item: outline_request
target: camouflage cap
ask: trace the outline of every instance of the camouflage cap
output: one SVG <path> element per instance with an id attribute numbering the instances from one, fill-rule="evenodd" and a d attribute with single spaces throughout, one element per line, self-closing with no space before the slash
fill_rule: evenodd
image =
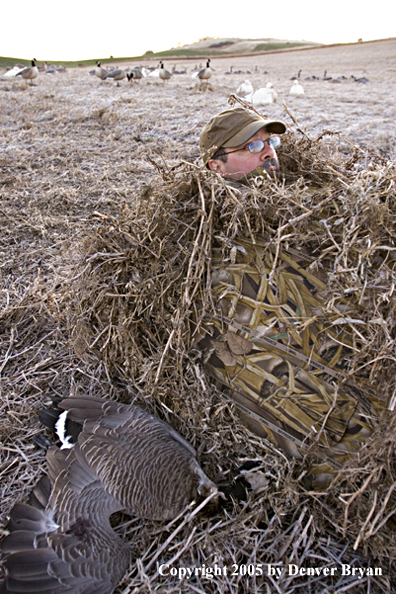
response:
<path id="1" fill-rule="evenodd" d="M 286 130 L 286 126 L 282 121 L 265 120 L 257 114 L 241 107 L 238 107 L 224 111 L 217 115 L 211 118 L 202 131 L 200 138 L 200 151 L 205 166 L 217 150 L 222 147 L 227 148 L 236 147 L 245 142 L 265 126 L 270 133 L 283 134 Z"/>

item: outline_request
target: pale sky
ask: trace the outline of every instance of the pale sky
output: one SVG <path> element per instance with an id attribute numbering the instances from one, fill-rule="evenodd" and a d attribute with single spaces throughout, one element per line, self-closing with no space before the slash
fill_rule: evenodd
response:
<path id="1" fill-rule="evenodd" d="M 217 0 L 193 2 L 186 0 L 170 0 L 162 2 L 127 2 L 118 0 L 89 2 L 79 0 L 57 3 L 49 0 L 21 1 L 15 5 L 7 0 L 1 11 L 0 56 L 51 61 L 62 60 L 82 60 L 115 57 L 129 57 L 143 54 L 148 50 L 159 51 L 196 41 L 205 37 L 273 38 L 331 43 L 355 42 L 361 37 L 363 41 L 396 37 L 396 3 L 391 0 L 334 0 L 326 4 L 313 0 L 287 0 L 267 2 L 252 0 L 248 2 Z"/>

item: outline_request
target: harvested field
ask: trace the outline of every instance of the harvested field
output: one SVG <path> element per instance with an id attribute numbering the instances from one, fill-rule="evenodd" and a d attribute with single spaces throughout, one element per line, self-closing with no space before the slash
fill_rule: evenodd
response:
<path id="1" fill-rule="evenodd" d="M 395 510 L 394 417 L 388 410 L 372 442 L 353 460 L 326 495 L 305 492 L 299 479 L 304 470 L 246 430 L 230 404 L 203 374 L 197 353 L 188 354 L 193 325 L 212 304 L 206 289 L 210 266 L 210 230 L 232 240 L 237 233 L 263 235 L 277 247 L 308 248 L 313 268 L 322 266 L 331 273 L 329 301 L 344 293 L 356 297 L 347 326 L 359 345 L 349 371 L 364 378 L 392 411 L 395 401 L 395 274 L 393 269 L 396 223 L 396 130 L 396 40 L 254 56 L 212 59 L 215 71 L 209 86 L 201 87 L 190 77 L 195 61 L 166 61 L 167 69 L 188 70 L 165 83 L 152 78 L 134 82 L 101 81 L 82 68 L 53 75 L 40 74 L 32 86 L 20 79 L 0 78 L 0 238 L 1 310 L 0 345 L 1 535 L 11 506 L 25 498 L 45 470 L 45 455 L 32 438 L 46 433 L 38 422 L 37 412 L 54 397 L 84 392 L 139 404 L 167 420 L 196 447 L 200 463 L 213 482 L 226 484 L 242 460 L 263 457 L 271 480 L 268 489 L 253 496 L 245 505 L 230 505 L 212 518 L 193 514 L 169 526 L 121 517 L 116 522 L 119 534 L 132 541 L 136 560 L 115 593 L 150 592 L 241 592 L 383 593 L 396 591 L 394 530 L 388 521 Z M 228 98 L 246 78 L 258 89 L 271 81 L 278 93 L 278 102 L 258 109 L 261 115 L 283 119 L 291 130 L 278 153 L 286 176 L 283 182 L 268 181 L 230 197 L 221 181 L 199 167 L 198 134 L 210 116 L 228 107 Z M 202 571 L 188 579 L 158 575 L 161 562 L 179 567 L 228 566 L 228 576 L 205 577 Z M 336 567 L 335 575 L 295 575 L 285 570 L 291 564 L 300 567 Z M 288 97 L 291 80 L 300 71 L 305 96 Z M 264 565 L 264 575 L 232 574 L 234 567 Z M 380 575 L 354 573 L 351 568 L 381 568 Z M 284 569 L 278 579 L 269 574 L 267 563 Z M 339 83 L 323 80 L 324 71 Z M 369 79 L 365 84 L 350 77 Z"/>

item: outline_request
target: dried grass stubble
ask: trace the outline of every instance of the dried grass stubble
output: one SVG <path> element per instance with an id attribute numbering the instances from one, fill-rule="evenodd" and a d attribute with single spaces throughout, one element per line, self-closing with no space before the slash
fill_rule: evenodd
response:
<path id="1" fill-rule="evenodd" d="M 188 566 L 200 559 L 208 565 L 220 557 L 226 562 L 242 563 L 251 560 L 318 564 L 363 563 L 361 556 L 346 544 L 356 542 L 372 560 L 382 562 L 386 556 L 394 559 L 393 534 L 387 525 L 380 525 L 394 503 L 385 499 L 396 479 L 392 463 L 393 445 L 391 437 L 381 445 L 374 439 L 351 464 L 355 469 L 327 495 L 306 495 L 296 479 L 301 469 L 289 465 L 280 452 L 248 433 L 239 421 L 232 407 L 202 373 L 197 353 L 191 352 L 192 336 L 213 306 L 210 293 L 211 246 L 214 235 L 224 246 L 224 253 L 229 255 L 235 235 L 263 236 L 276 251 L 282 248 L 301 254 L 313 272 L 329 271 L 329 312 L 348 296 L 349 312 L 339 324 L 353 336 L 359 349 L 350 363 L 351 372 L 357 371 L 376 388 L 380 378 L 382 398 L 391 397 L 394 354 L 393 336 L 394 286 L 393 260 L 395 216 L 394 166 L 373 155 L 370 168 L 362 167 L 359 155 L 346 159 L 326 149 L 322 141 L 314 142 L 289 134 L 283 155 L 285 179 L 280 181 L 263 180 L 248 187 L 232 188 L 211 173 L 188 164 L 164 171 L 136 193 L 136 200 L 118 216 L 98 213 L 98 226 L 92 236 L 74 244 L 69 276 L 63 261 L 61 284 L 47 288 L 45 325 L 52 326 L 54 317 L 67 347 L 63 363 L 53 343 L 43 341 L 43 351 L 29 364 L 23 353 L 27 334 L 12 364 L 32 370 L 28 383 L 43 389 L 37 380 L 50 383 L 58 392 L 74 374 L 80 388 L 102 394 L 108 387 L 111 398 L 134 400 L 167 420 L 197 447 L 199 460 L 215 482 L 229 477 L 244 458 L 262 457 L 272 479 L 264 494 L 255 496 L 246 506 L 225 509 L 210 523 L 196 518 L 176 534 L 163 557 Z M 124 583 L 129 593 L 145 579 L 150 589 L 158 586 L 158 575 L 152 574 L 154 555 L 166 539 L 167 532 L 148 525 L 139 528 L 142 562 L 136 565 Z M 205 592 L 249 591 L 249 580 L 203 581 L 198 578 L 188 584 L 179 584 L 170 576 L 160 582 L 179 591 L 191 591 L 190 585 Z M 32 329 L 31 341 L 41 341 L 37 322 L 42 311 L 33 296 L 33 302 L 20 302 L 23 322 Z M 354 590 L 385 592 L 394 576 L 372 582 L 365 577 Z M 45 351 L 58 362 L 42 377 L 39 363 L 45 360 Z M 304 588 L 304 577 L 283 583 L 289 593 Z M 329 578 L 321 577 L 311 586 L 312 592 L 322 592 L 329 587 Z M 349 577 L 337 577 L 332 587 L 354 587 Z M 374 478 L 363 492 L 359 492 L 369 471 Z M 136 529 L 133 524 L 124 531 L 134 541 Z M 264 578 L 262 587 L 276 588 L 270 578 Z M 385 473 L 387 478 L 381 491 L 377 488 Z M 348 491 L 357 495 L 349 503 Z M 10 312 L 6 310 L 4 319 L 11 320 Z M 81 252 L 76 266 L 76 250 Z M 10 376 L 17 386 L 17 376 Z"/>
<path id="2" fill-rule="evenodd" d="M 355 154 L 346 158 L 332 152 L 322 140 L 314 141 L 289 134 L 283 159 L 285 174 L 284 181 L 263 180 L 248 187 L 231 188 L 210 173 L 187 164 L 154 179 L 137 197 L 136 203 L 120 217 L 105 220 L 94 238 L 84 244 L 83 257 L 84 274 L 65 298 L 73 304 L 72 340 L 85 336 L 85 350 L 103 359 L 111 377 L 118 376 L 137 384 L 146 403 L 162 414 L 169 408 L 178 419 L 175 424 L 189 433 L 188 425 L 194 428 L 189 438 L 196 442 L 196 432 L 218 452 L 215 457 L 224 472 L 224 459 L 229 469 L 233 461 L 231 437 L 247 442 L 236 419 L 222 418 L 228 425 L 225 431 L 218 431 L 219 422 L 206 425 L 221 401 L 202 373 L 190 349 L 194 333 L 212 306 L 210 287 L 211 243 L 214 235 L 222 241 L 227 254 L 235 235 L 261 235 L 276 249 L 286 248 L 302 255 L 312 271 L 328 273 L 328 310 L 331 315 L 341 302 L 347 305 L 337 323 L 341 331 L 346 331 L 354 338 L 356 350 L 350 363 L 350 374 L 356 373 L 366 380 L 384 401 L 390 401 L 394 388 L 394 307 L 395 167 L 373 153 L 367 169 L 367 155 Z M 365 553 L 376 558 L 394 557 L 392 532 L 385 523 L 378 531 L 377 511 L 383 509 L 383 518 L 393 509 L 392 497 L 384 504 L 396 476 L 390 459 L 393 443 L 391 436 L 386 451 L 375 438 L 351 464 L 356 470 L 348 472 L 329 495 L 314 498 L 315 521 L 333 534 L 335 529 L 359 544 L 365 543 Z M 276 507 L 282 511 L 290 484 L 298 496 L 296 502 L 306 499 L 295 482 L 291 484 L 285 474 Z M 359 490 L 368 468 L 372 469 L 376 487 L 376 505 L 373 511 L 373 496 Z M 323 518 L 323 510 L 331 509 L 332 529 Z M 349 505 L 342 492 L 358 493 Z M 202 425 L 211 427 L 207 438 L 200 429 Z M 235 458 L 243 453 L 236 445 Z M 210 411 L 205 421 L 204 410 Z"/>

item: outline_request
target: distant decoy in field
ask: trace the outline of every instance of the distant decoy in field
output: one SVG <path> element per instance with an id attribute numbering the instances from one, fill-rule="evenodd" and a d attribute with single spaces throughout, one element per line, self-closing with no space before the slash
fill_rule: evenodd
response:
<path id="1" fill-rule="evenodd" d="M 31 84 L 32 84 L 33 79 L 37 77 L 38 75 L 38 69 L 36 65 L 36 61 L 34 58 L 31 62 L 31 67 L 28 67 L 24 68 L 15 75 L 18 76 L 22 76 L 22 78 L 26 80 L 30 80 Z"/>
<path id="2" fill-rule="evenodd" d="M 219 491 L 199 467 L 193 447 L 167 424 L 136 406 L 119 404 L 105 399 L 79 396 L 64 399 L 58 406 L 59 410 L 42 411 L 41 420 L 50 427 L 55 426 L 65 442 L 65 427 L 69 421 L 79 430 L 76 445 L 63 449 L 53 446 L 47 450 L 48 476 L 41 480 L 33 492 L 29 504 L 15 504 L 7 528 L 9 532 L 0 545 L 6 571 L 5 579 L 0 586 L 0 593 L 71 594 L 111 594 L 131 563 L 131 549 L 114 531 L 109 521 L 110 515 L 122 510 L 137 517 L 153 520 L 167 521 L 174 518 L 200 497 L 216 499 Z"/>
<path id="3" fill-rule="evenodd" d="M 172 73 L 173 75 L 186 74 L 186 68 L 182 69 L 184 70 L 179 70 L 175 67 L 177 66 L 175 64 L 172 68 Z"/>
<path id="4" fill-rule="evenodd" d="M 119 86 L 119 81 L 124 79 L 125 77 L 126 79 L 126 71 L 121 69 L 115 69 L 110 71 L 105 74 L 102 80 L 106 80 L 106 79 L 110 78 L 116 81 L 117 82 L 117 86 Z"/>
<path id="5" fill-rule="evenodd" d="M 211 78 L 213 72 L 211 68 L 210 67 L 210 58 L 208 58 L 206 63 L 206 67 L 199 70 L 197 74 L 197 78 L 202 81 L 205 81 Z"/>
<path id="6" fill-rule="evenodd" d="M 103 80 L 103 79 L 106 75 L 109 72 L 104 68 L 102 67 L 100 61 L 98 61 L 97 60 L 96 65 L 94 72 L 95 76 Z"/>
<path id="7" fill-rule="evenodd" d="M 5 77 L 14 77 L 21 72 L 24 68 L 19 66 L 20 65 L 16 65 L 12 68 L 9 68 L 4 74 Z"/>
<path id="8" fill-rule="evenodd" d="M 134 80 L 138 81 L 144 77 L 145 76 L 143 73 L 141 68 L 137 67 L 135 67 L 128 73 L 127 74 L 128 81 Z"/>
<path id="9" fill-rule="evenodd" d="M 254 91 L 253 87 L 250 81 L 246 79 L 243 83 L 240 84 L 236 92 L 236 94 L 240 97 L 244 97 L 249 94 L 253 93 Z"/>
<path id="10" fill-rule="evenodd" d="M 302 70 L 300 69 L 298 72 L 297 76 L 292 76 L 290 80 L 299 80 L 301 75 Z"/>
<path id="11" fill-rule="evenodd" d="M 169 79 L 172 78 L 172 73 L 167 70 L 164 67 L 163 61 L 161 60 L 159 64 L 160 65 L 159 72 L 159 76 L 164 82 Z"/>
<path id="12" fill-rule="evenodd" d="M 44 61 L 42 64 L 37 67 L 39 72 L 44 72 L 48 70 L 48 66 L 47 62 Z"/>
<path id="13" fill-rule="evenodd" d="M 248 101 L 254 106 L 266 105 L 271 104 L 276 102 L 278 94 L 277 94 L 272 83 L 268 82 L 264 88 L 260 88 L 257 90 L 249 94 L 244 99 Z"/>
<path id="14" fill-rule="evenodd" d="M 369 79 L 365 77 L 362 77 L 358 78 L 353 75 L 351 75 L 351 78 L 356 82 L 365 84 L 369 82 Z"/>
<path id="15" fill-rule="evenodd" d="M 294 80 L 294 81 L 289 91 L 289 95 L 298 96 L 302 95 L 304 94 L 304 90 L 302 86 L 298 81 L 299 80 Z"/>

